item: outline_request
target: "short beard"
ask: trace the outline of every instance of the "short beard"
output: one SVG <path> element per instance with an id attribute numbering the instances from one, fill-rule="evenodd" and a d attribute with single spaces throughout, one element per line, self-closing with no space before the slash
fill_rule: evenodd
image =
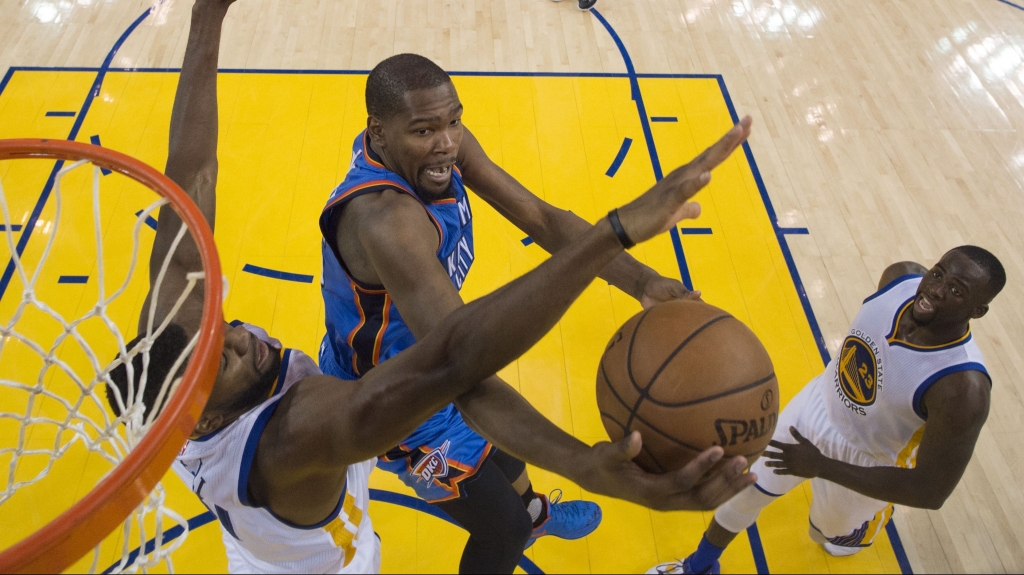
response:
<path id="1" fill-rule="evenodd" d="M 240 414 L 249 410 L 261 403 L 269 397 L 271 390 L 279 375 L 281 363 L 281 356 L 271 347 L 272 364 L 259 378 L 254 384 L 250 386 L 242 393 L 237 396 L 222 410 L 227 413 Z"/>

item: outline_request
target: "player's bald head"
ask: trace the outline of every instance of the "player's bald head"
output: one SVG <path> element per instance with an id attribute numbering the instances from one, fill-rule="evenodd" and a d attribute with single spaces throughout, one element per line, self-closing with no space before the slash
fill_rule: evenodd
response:
<path id="1" fill-rule="evenodd" d="M 989 302 L 1004 288 L 1006 281 L 1006 275 L 1004 267 L 995 255 L 983 248 L 971 245 L 963 245 L 952 249 L 943 256 L 944 260 L 954 254 L 968 260 L 980 269 L 982 277 L 981 287 L 984 304 Z"/>
<path id="2" fill-rule="evenodd" d="M 442 69 L 427 58 L 414 54 L 399 54 L 386 59 L 373 68 L 367 80 L 365 95 L 368 114 L 385 122 L 406 107 L 405 95 L 411 91 L 435 88 L 451 82 L 449 75 Z"/>

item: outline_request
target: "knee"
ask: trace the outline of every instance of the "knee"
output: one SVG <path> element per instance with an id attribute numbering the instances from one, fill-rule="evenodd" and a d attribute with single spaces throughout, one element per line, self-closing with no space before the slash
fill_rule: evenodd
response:
<path id="1" fill-rule="evenodd" d="M 511 541 L 515 541 L 517 549 L 523 549 L 531 536 L 533 531 L 533 525 L 531 517 L 524 507 L 519 507 L 510 517 L 506 526 L 506 538 Z"/>
<path id="2" fill-rule="evenodd" d="M 490 517 L 481 527 L 471 531 L 472 538 L 482 544 L 492 547 L 498 547 L 521 552 L 532 534 L 533 528 L 531 517 L 521 505 L 519 509 L 511 510 L 501 516 Z"/>
<path id="3" fill-rule="evenodd" d="M 766 494 L 754 487 L 750 486 L 723 505 L 716 511 L 715 516 L 717 523 L 730 532 L 739 533 L 751 526 L 756 520 L 761 510 L 777 498 Z"/>

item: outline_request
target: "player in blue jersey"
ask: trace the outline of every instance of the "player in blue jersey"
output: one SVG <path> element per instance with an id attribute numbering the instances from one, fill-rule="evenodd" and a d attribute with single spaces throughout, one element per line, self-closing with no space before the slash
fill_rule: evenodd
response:
<path id="1" fill-rule="evenodd" d="M 366 88 L 367 129 L 354 139 L 351 164 L 344 181 L 333 191 L 320 219 L 323 241 L 323 290 L 327 331 L 320 352 L 320 366 L 327 373 L 344 378 L 358 378 L 428 334 L 444 317 L 463 306 L 459 291 L 474 260 L 472 217 L 466 185 L 550 253 L 568 245 L 592 227 L 581 218 L 543 202 L 490 160 L 475 137 L 461 123 L 463 107 L 448 74 L 421 55 L 401 54 L 382 61 L 369 75 Z M 591 532 L 600 523 L 600 509 L 595 503 L 550 501 L 533 491 L 522 460 L 495 449 L 491 442 L 506 444 L 520 429 L 491 429 L 482 436 L 469 427 L 479 427 L 464 409 L 471 395 L 445 407 L 401 443 L 381 456 L 378 466 L 396 473 L 425 500 L 443 509 L 471 533 L 460 565 L 461 572 L 511 572 L 525 547 L 545 533 L 574 540 Z M 600 276 L 647 305 L 677 297 L 695 297 L 679 281 L 663 277 L 624 253 L 605 268 Z M 523 401 L 507 384 L 493 375 L 476 388 L 508 402 Z"/>
<path id="2" fill-rule="evenodd" d="M 402 354 L 354 382 L 322 375 L 313 361 L 297 350 L 288 350 L 257 326 L 232 324 L 226 331 L 214 384 L 192 433 L 173 467 L 219 520 L 232 572 L 365 573 L 378 570 L 380 545 L 370 522 L 368 477 L 376 455 L 394 445 L 443 406 L 462 395 L 466 412 L 487 429 L 511 429 L 507 446 L 534 463 L 576 481 L 587 490 L 660 509 L 709 509 L 752 483 L 755 477 L 743 472 L 744 458 L 723 459 L 721 447 L 711 448 L 677 474 L 648 475 L 631 461 L 641 449 L 639 436 L 589 446 L 561 432 L 515 394 L 488 399 L 489 389 L 477 390 L 480 381 L 527 350 L 546 333 L 607 262 L 621 253 L 630 238 L 641 242 L 700 212 L 688 201 L 709 180 L 711 172 L 749 135 L 749 117 L 693 162 L 678 169 L 618 212 L 622 219 L 606 218 L 581 238 L 526 275 L 446 318 L 426 337 Z M 146 417 L 162 400 L 162 386 L 151 383 L 180 376 L 188 364 L 178 361 L 200 327 L 205 290 L 202 280 L 190 290 L 189 275 L 204 268 L 192 235 L 177 236 L 183 224 L 171 205 L 160 209 L 158 227 L 149 260 L 150 284 L 137 324 L 140 335 L 125 346 L 135 350 L 143 341 L 152 310 L 154 327 L 171 321 L 144 352 L 136 353 L 129 367 L 119 361 L 109 364 L 108 399 L 115 416 L 126 418 Z M 215 229 L 218 132 L 217 68 L 222 26 L 232 0 L 198 0 L 193 9 L 185 56 L 171 114 L 166 174 L 187 192 L 211 227 Z"/>

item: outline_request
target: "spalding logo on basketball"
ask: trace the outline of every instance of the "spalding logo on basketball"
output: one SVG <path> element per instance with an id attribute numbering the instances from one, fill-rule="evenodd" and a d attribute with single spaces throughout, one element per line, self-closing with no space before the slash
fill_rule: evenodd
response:
<path id="1" fill-rule="evenodd" d="M 704 450 L 714 445 L 722 446 L 727 455 L 744 455 L 752 463 L 766 447 L 774 432 L 779 412 L 777 379 L 768 353 L 750 329 L 725 311 L 702 302 L 678 300 L 660 304 L 631 318 L 613 335 L 600 363 L 597 380 L 597 399 L 603 422 L 612 440 L 619 440 L 629 431 L 640 430 L 644 448 L 635 461 L 647 470 L 661 472 L 679 469 Z"/>

